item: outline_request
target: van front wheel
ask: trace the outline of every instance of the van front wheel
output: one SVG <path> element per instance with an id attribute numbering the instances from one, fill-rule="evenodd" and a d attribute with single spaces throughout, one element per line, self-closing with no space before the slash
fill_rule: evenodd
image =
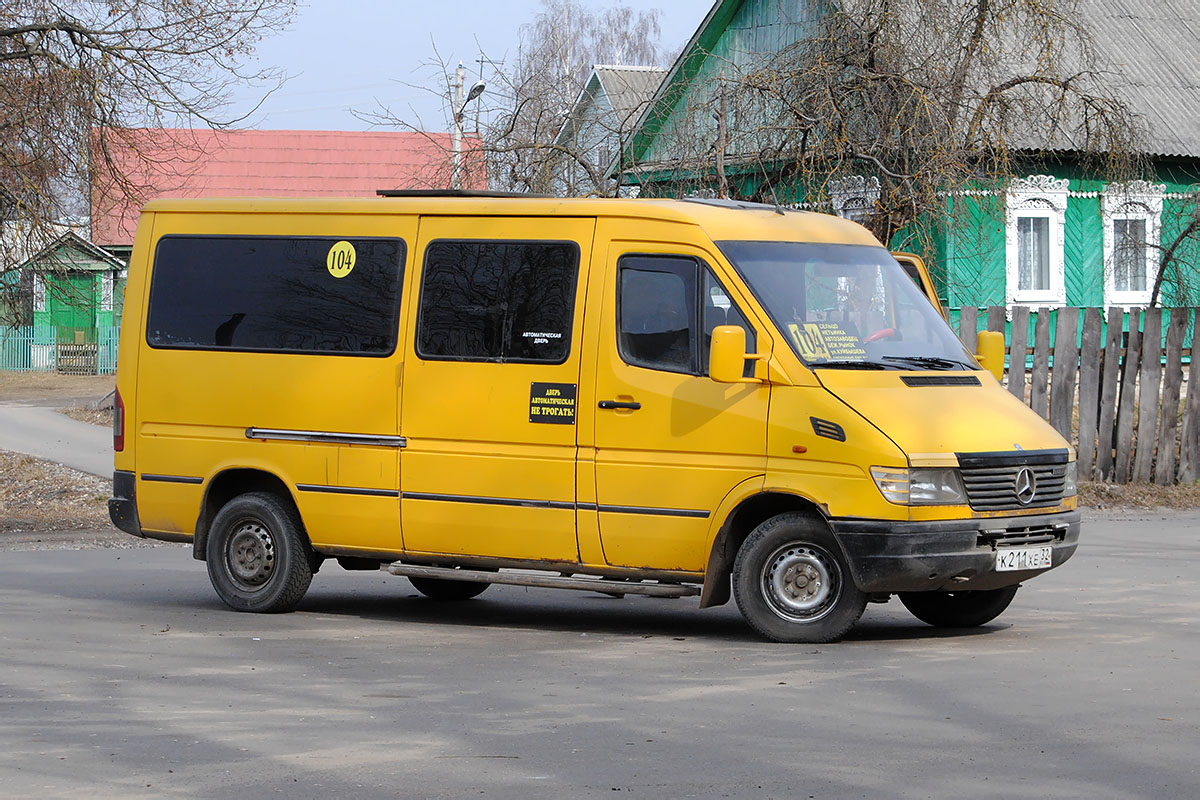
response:
<path id="1" fill-rule="evenodd" d="M 936 627 L 959 628 L 975 627 L 988 623 L 1005 611 L 1012 601 L 1020 585 L 1014 585 L 992 590 L 952 592 L 901 592 L 899 597 L 904 606 L 918 619 Z"/>
<path id="2" fill-rule="evenodd" d="M 212 524 L 206 544 L 206 561 L 211 582 L 221 600 L 235 610 L 268 613 L 290 611 L 299 603 L 311 583 L 313 572 L 307 544 L 301 532 L 301 523 L 295 510 L 275 496 L 267 493 L 247 493 L 234 498 L 219 511 Z"/>
<path id="3" fill-rule="evenodd" d="M 861 616 L 868 598 L 853 582 L 847 562 L 835 538 L 823 522 L 801 514 L 787 513 L 772 518 L 757 526 L 740 548 L 733 569 L 733 590 L 738 607 L 750 626 L 772 641 L 817 643 L 834 641 L 845 635 Z"/>

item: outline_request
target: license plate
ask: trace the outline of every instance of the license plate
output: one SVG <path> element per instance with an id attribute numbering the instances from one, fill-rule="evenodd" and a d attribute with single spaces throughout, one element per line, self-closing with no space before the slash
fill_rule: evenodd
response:
<path id="1" fill-rule="evenodd" d="M 996 563 L 995 570 L 1000 571 L 1015 571 L 1039 569 L 1047 569 L 1051 567 L 1052 557 L 1052 548 L 1046 545 L 1045 547 L 1000 549 L 996 551 Z"/>

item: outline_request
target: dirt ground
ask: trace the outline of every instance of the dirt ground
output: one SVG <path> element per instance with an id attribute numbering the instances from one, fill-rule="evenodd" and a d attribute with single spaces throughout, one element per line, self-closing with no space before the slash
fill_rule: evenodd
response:
<path id="1" fill-rule="evenodd" d="M 115 388 L 115 375 L 91 376 L 72 376 L 41 372 L 22 372 L 0 371 L 0 402 L 52 404 L 61 406 L 88 405 L 94 404 Z"/>

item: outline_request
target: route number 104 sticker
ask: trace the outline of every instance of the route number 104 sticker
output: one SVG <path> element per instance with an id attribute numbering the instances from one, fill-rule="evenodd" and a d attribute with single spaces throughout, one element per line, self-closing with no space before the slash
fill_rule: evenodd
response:
<path id="1" fill-rule="evenodd" d="M 357 258 L 355 247 L 350 242 L 343 240 L 335 243 L 328 252 L 326 263 L 329 273 L 336 278 L 345 278 L 354 268 Z"/>

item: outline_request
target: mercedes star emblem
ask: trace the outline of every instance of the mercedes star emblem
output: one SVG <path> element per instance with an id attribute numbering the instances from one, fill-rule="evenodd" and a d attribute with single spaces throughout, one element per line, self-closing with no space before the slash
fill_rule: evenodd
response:
<path id="1" fill-rule="evenodd" d="M 1022 467 L 1016 474 L 1014 486 L 1016 498 L 1020 504 L 1027 505 L 1033 500 L 1036 490 L 1036 480 L 1033 471 L 1027 467 Z"/>

